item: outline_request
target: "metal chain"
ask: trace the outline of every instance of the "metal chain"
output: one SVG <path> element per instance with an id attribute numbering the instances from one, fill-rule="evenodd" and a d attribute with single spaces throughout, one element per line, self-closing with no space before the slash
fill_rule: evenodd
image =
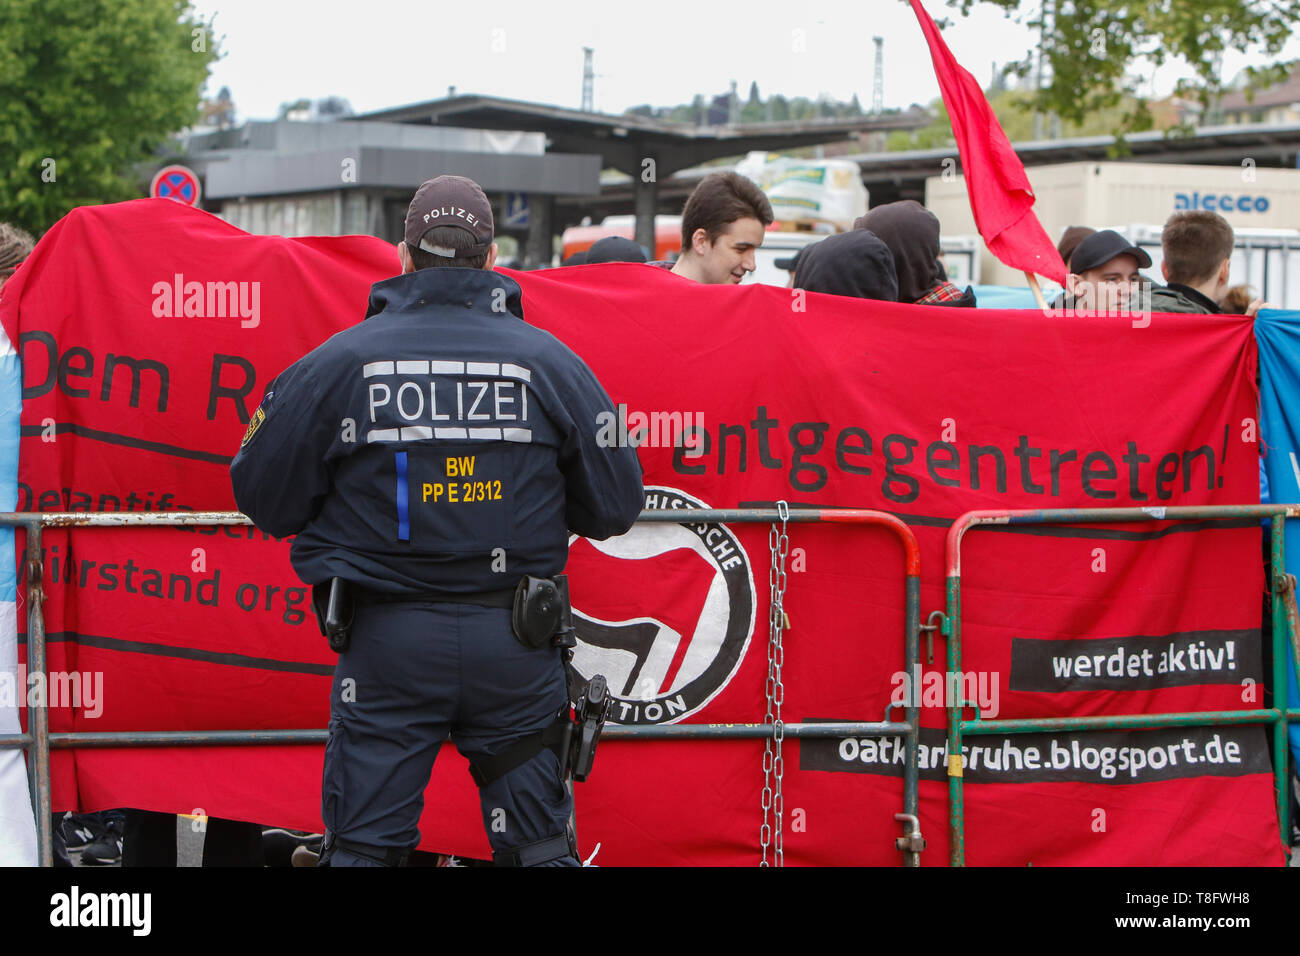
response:
<path id="1" fill-rule="evenodd" d="M 760 832 L 761 866 L 769 866 L 768 851 L 771 846 L 774 866 L 783 866 L 783 795 L 782 791 L 783 769 L 782 747 L 784 732 L 781 710 L 784 694 L 781 672 L 783 664 L 782 634 L 785 626 L 784 597 L 787 583 L 786 562 L 788 543 L 787 525 L 789 514 L 788 504 L 783 500 L 776 503 L 781 526 L 771 525 L 769 537 L 771 560 L 769 575 L 770 595 L 769 616 L 768 669 L 766 685 L 766 710 L 764 723 L 774 727 L 772 735 L 766 738 L 763 761 L 764 785 L 762 794 L 763 824 Z"/>

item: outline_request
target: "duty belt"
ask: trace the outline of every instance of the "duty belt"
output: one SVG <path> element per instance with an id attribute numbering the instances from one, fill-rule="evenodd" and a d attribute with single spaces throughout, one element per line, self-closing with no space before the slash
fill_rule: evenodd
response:
<path id="1" fill-rule="evenodd" d="M 457 594 L 453 593 L 428 591 L 392 593 L 374 591 L 353 585 L 356 600 L 362 603 L 374 604 L 424 602 L 474 605 L 483 607 L 509 609 L 513 607 L 516 588 Z"/>

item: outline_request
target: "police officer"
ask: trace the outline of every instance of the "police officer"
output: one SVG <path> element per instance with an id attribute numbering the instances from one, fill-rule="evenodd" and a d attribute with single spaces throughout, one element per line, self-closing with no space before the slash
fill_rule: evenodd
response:
<path id="1" fill-rule="evenodd" d="M 277 536 L 295 535 L 290 558 L 301 579 L 319 587 L 337 577 L 346 582 L 353 600 L 351 638 L 336 667 L 323 776 L 322 813 L 327 832 L 322 866 L 403 865 L 418 842 L 423 796 L 440 744 L 449 736 L 471 765 L 479 790 L 485 828 L 498 865 L 577 865 L 568 825 L 572 807 L 554 731 L 569 709 L 561 651 L 553 645 L 525 646 L 512 630 L 510 605 L 521 576 L 555 576 L 565 566 L 569 532 L 601 540 L 627 531 L 642 507 L 643 491 L 635 449 L 598 444 L 599 416 L 614 413 L 610 399 L 585 363 L 553 336 L 524 322 L 519 284 L 492 271 L 496 258 L 491 205 L 476 182 L 444 175 L 422 184 L 410 204 L 399 250 L 403 274 L 372 286 L 366 321 L 335 335 L 271 382 L 231 466 L 236 501 L 258 527 Z"/>

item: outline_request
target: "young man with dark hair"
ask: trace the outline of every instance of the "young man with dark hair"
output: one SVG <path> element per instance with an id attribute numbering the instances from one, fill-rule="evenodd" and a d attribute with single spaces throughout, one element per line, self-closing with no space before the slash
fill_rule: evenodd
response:
<path id="1" fill-rule="evenodd" d="M 1206 211 L 1188 211 L 1173 214 L 1166 223 L 1161 236 L 1163 255 L 1161 270 L 1169 285 L 1152 293 L 1151 311 L 1156 312 L 1183 313 L 1220 313 L 1222 301 L 1229 287 L 1230 259 L 1234 246 L 1234 234 L 1231 226 L 1217 213 Z M 1256 299 L 1247 310 L 1246 315 L 1254 315 L 1263 302 Z"/>
<path id="2" fill-rule="evenodd" d="M 682 252 L 671 269 L 674 274 L 705 284 L 739 284 L 755 267 L 754 252 L 763 242 L 765 229 L 774 219 L 770 203 L 759 187 L 748 179 L 734 172 L 708 174 L 698 185 L 686 202 L 682 216 Z"/>

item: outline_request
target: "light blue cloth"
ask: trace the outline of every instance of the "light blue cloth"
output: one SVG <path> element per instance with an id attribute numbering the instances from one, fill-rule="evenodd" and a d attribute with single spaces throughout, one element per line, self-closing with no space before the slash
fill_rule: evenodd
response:
<path id="1" fill-rule="evenodd" d="M 1019 287 L 1015 286 L 977 285 L 972 287 L 976 298 L 976 306 L 980 308 L 1001 309 L 1038 309 L 1039 307 L 1032 291 L 1028 286 Z M 1042 290 L 1046 301 L 1050 304 L 1053 299 L 1060 294 L 1060 290 L 1054 287 L 1047 287 Z"/>
<path id="2" fill-rule="evenodd" d="M 1300 503 L 1300 311 L 1280 310 L 1262 310 L 1256 317 L 1255 332 L 1259 348 L 1261 404 L 1261 434 L 1267 453 L 1262 457 L 1261 500 L 1268 496 L 1275 502 Z M 1300 520 L 1287 520 L 1284 542 L 1286 570 L 1300 577 Z M 1294 653 L 1287 641 L 1287 704 L 1288 708 L 1300 708 L 1300 691 L 1296 681 Z M 1293 723 L 1289 731 L 1293 757 L 1300 764 L 1300 725 Z"/>

